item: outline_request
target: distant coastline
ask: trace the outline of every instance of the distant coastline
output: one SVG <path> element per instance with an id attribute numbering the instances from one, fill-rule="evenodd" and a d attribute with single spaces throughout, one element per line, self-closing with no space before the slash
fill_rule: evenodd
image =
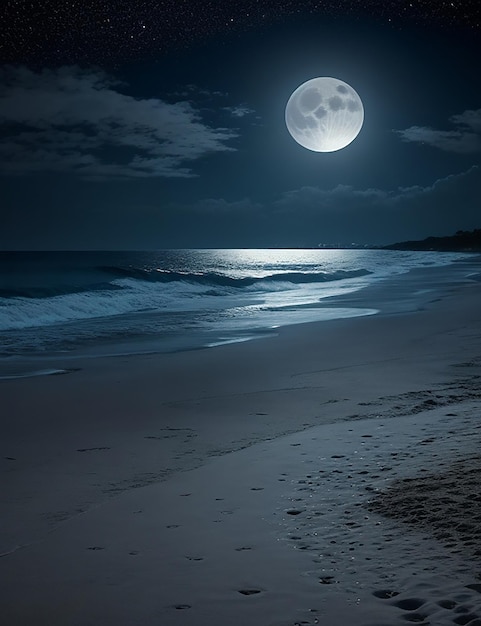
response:
<path id="1" fill-rule="evenodd" d="M 380 249 L 389 250 L 431 251 L 452 252 L 481 252 L 481 229 L 476 229 L 472 231 L 457 231 L 454 235 L 442 237 L 429 237 L 422 240 L 407 241 L 391 244 L 383 247 Z"/>

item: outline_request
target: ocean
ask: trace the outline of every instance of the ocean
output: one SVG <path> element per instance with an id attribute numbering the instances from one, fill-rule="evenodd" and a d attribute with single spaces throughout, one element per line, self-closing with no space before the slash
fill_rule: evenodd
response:
<path id="1" fill-rule="evenodd" d="M 271 334 L 280 326 L 316 321 L 375 314 L 378 310 L 368 307 L 341 307 L 329 304 L 329 298 L 361 290 L 375 282 L 422 267 L 448 265 L 462 258 L 464 254 L 371 250 L 223 250 L 172 250 L 141 252 L 0 252 L 0 360 L 60 354 L 67 357 L 173 351 L 218 346 L 226 343 L 244 341 Z"/>

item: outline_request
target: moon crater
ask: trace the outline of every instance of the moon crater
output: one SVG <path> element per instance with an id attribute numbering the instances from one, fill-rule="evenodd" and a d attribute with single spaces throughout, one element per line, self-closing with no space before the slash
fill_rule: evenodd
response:
<path id="1" fill-rule="evenodd" d="M 341 97 L 337 96 L 332 96 L 334 97 L 329 98 L 329 107 L 331 111 L 338 111 L 343 109 L 346 108 L 346 104 Z"/>
<path id="2" fill-rule="evenodd" d="M 321 119 L 327 115 L 327 111 L 323 106 L 319 106 L 314 113 L 317 118 L 320 119 Z"/>
<path id="3" fill-rule="evenodd" d="M 350 144 L 358 135 L 362 127 L 364 119 L 364 110 L 361 99 L 355 90 L 341 80 L 328 77 L 320 77 L 308 81 L 299 86 L 292 94 L 287 104 L 285 114 L 286 125 L 292 137 L 302 146 L 312 151 L 321 152 L 331 152 L 339 150 Z"/>
<path id="4" fill-rule="evenodd" d="M 349 100 L 347 103 L 347 107 L 349 111 L 354 113 L 355 112 L 359 111 L 362 109 L 362 105 L 360 102 L 353 100 Z"/>
<path id="5" fill-rule="evenodd" d="M 303 111 L 307 113 L 313 111 L 320 105 L 322 98 L 321 94 L 317 90 L 313 89 L 307 89 L 300 95 L 300 103 Z"/>

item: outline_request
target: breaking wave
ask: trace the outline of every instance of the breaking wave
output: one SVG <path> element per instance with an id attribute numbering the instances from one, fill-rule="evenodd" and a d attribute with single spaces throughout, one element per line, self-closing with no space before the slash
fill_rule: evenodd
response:
<path id="1" fill-rule="evenodd" d="M 297 290 L 299 286 L 345 280 L 365 276 L 373 273 L 365 269 L 349 271 L 341 270 L 333 272 L 287 272 L 258 277 L 252 276 L 236 277 L 215 273 L 195 273 L 152 270 L 131 267 L 101 266 L 96 269 L 104 276 L 108 274 L 111 280 L 76 287 L 72 285 L 36 288 L 23 288 L 0 291 L 0 327 L 2 331 L 60 324 L 73 321 L 108 317 L 132 313 L 152 311 L 164 311 L 168 312 L 224 308 L 249 302 L 259 302 L 265 292 Z"/>

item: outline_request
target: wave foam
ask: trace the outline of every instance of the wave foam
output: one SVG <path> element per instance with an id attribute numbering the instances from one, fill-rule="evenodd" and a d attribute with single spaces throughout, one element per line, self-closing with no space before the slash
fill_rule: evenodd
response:
<path id="1" fill-rule="evenodd" d="M 147 272 L 135 269 L 121 270 L 115 268 L 115 272 L 122 275 L 101 288 L 96 287 L 87 291 L 65 293 L 48 297 L 33 297 L 30 291 L 28 295 L 16 295 L 12 297 L 0 297 L 0 330 L 17 330 L 97 318 L 101 318 L 146 311 L 182 311 L 225 308 L 259 299 L 264 293 L 296 290 L 301 285 L 330 282 L 365 276 L 372 273 L 364 269 L 352 271 L 338 271 L 331 273 L 311 273 L 291 272 L 274 274 L 263 277 L 251 277 L 235 278 L 220 274 L 208 273 L 203 274 L 172 272 Z M 238 298 L 244 298 L 241 303 Z"/>

